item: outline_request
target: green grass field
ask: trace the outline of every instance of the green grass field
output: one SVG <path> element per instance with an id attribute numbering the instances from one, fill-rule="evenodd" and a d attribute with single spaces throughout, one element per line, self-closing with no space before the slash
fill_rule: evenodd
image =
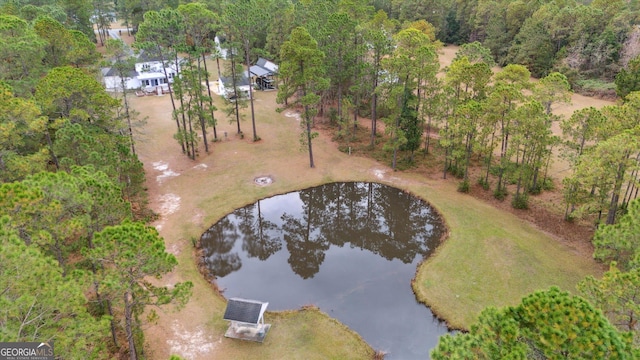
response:
<path id="1" fill-rule="evenodd" d="M 413 287 L 418 298 L 431 306 L 434 312 L 446 320 L 452 328 L 468 329 L 484 307 L 516 305 L 525 294 L 555 285 L 572 293 L 577 283 L 587 275 L 598 275 L 601 267 L 591 259 L 579 255 L 572 249 L 513 215 L 497 209 L 474 198 L 456 192 L 453 184 L 448 184 L 448 191 L 436 191 L 428 187 L 417 189 L 417 193 L 428 199 L 444 216 L 450 231 L 448 239 L 438 248 L 436 254 L 428 259 L 419 267 Z"/>

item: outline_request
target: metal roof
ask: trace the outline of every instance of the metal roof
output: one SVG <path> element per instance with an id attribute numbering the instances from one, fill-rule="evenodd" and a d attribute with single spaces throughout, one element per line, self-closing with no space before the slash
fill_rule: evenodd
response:
<path id="1" fill-rule="evenodd" d="M 268 303 L 238 298 L 230 298 L 228 302 L 223 319 L 233 321 L 252 324 L 258 324 L 267 308 Z"/>
<path id="2" fill-rule="evenodd" d="M 278 69 L 278 65 L 270 61 L 263 58 L 259 58 L 256 63 L 256 65 L 274 73 L 277 73 Z"/>
<path id="3" fill-rule="evenodd" d="M 256 65 L 254 65 L 250 67 L 250 72 L 255 76 L 261 77 L 264 76 L 270 75 L 273 73 L 272 72 L 266 69 Z"/>
<path id="4" fill-rule="evenodd" d="M 114 76 L 120 76 L 120 72 L 115 67 L 111 67 L 109 68 L 103 68 L 101 69 L 103 76 L 107 77 Z M 132 78 L 138 77 L 138 73 L 134 70 L 125 70 L 124 72 L 126 73 L 127 77 Z"/>
<path id="5" fill-rule="evenodd" d="M 267 60 L 263 58 L 259 58 L 255 65 L 250 67 L 249 72 L 253 75 L 258 77 L 271 76 L 276 74 L 278 70 L 278 66 L 272 62 Z"/>
<path id="6" fill-rule="evenodd" d="M 241 77 L 237 80 L 237 84 L 236 84 L 238 87 L 243 86 L 248 86 L 249 84 L 249 79 L 248 79 L 246 71 L 244 71 Z M 230 87 L 232 83 L 232 77 L 230 76 L 222 76 L 218 79 L 224 84 L 229 84 Z"/>

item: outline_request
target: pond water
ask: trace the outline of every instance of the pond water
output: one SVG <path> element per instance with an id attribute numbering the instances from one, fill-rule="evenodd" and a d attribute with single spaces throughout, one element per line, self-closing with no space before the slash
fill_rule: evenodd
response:
<path id="1" fill-rule="evenodd" d="M 427 307 L 417 302 L 411 288 L 411 282 L 419 262 L 435 249 L 445 229 L 437 213 L 425 202 L 401 190 L 377 183 L 348 182 L 328 184 L 261 200 L 227 215 L 203 234 L 201 240 L 206 265 L 227 297 L 237 297 L 269 302 L 268 310 L 298 309 L 305 305 L 314 305 L 360 334 L 375 349 L 387 352 L 386 359 L 427 359 L 439 336 L 448 332 L 446 325 L 434 317 Z"/>

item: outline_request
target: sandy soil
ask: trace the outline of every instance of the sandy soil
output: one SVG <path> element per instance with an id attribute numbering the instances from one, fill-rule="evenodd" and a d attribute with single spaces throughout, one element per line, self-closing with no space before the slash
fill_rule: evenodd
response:
<path id="1" fill-rule="evenodd" d="M 160 216 L 154 224 L 166 241 L 167 250 L 175 255 L 181 264 L 179 269 L 162 278 L 159 282 L 168 285 L 187 280 L 195 282 L 193 297 L 186 308 L 178 313 L 166 310 L 161 311 L 158 323 L 147 328 L 147 356 L 156 359 L 166 359 L 171 354 L 178 354 L 187 359 L 201 359 L 224 358 L 232 346 L 222 336 L 225 324 L 210 304 L 217 295 L 200 275 L 196 267 L 191 242 L 218 218 L 244 204 L 228 201 L 247 191 L 257 198 L 330 181 L 350 180 L 371 181 L 382 181 L 399 184 L 418 181 L 415 177 L 393 172 L 385 165 L 368 158 L 347 155 L 337 151 L 337 144 L 331 141 L 331 135 L 323 131 L 314 142 L 315 169 L 309 169 L 308 155 L 300 151 L 298 142 L 299 120 L 294 112 L 275 113 L 275 92 L 257 92 L 255 101 L 258 117 L 260 142 L 254 143 L 236 135 L 236 125 L 226 121 L 221 111 L 216 112 L 219 123 L 217 130 L 220 141 L 212 144 L 212 151 L 207 155 L 201 145 L 198 159 L 192 161 L 182 154 L 179 146 L 173 138 L 176 126 L 171 117 L 171 105 L 168 95 L 136 98 L 131 98 L 132 105 L 147 121 L 142 135 L 138 136 L 137 145 L 139 156 L 145 167 L 150 206 Z M 536 207 L 530 212 L 513 211 L 507 202 L 497 202 L 483 192 L 475 188 L 474 195 L 529 220 L 556 235 L 560 241 L 578 242 L 582 244 L 584 240 L 568 239 L 563 236 L 572 233 L 582 236 L 581 228 L 572 229 L 543 207 Z M 612 102 L 573 95 L 572 104 L 555 107 L 554 112 L 566 115 L 579 108 L 587 106 L 601 107 Z M 275 181 L 269 186 L 256 190 L 253 178 L 270 175 Z M 453 58 L 456 48 L 449 45 L 443 49 L 440 59 L 444 66 Z M 243 132 L 250 134 L 251 120 L 241 122 Z M 590 248 L 583 244 L 580 253 L 590 257 Z M 555 174 L 562 174 L 562 167 L 553 170 Z M 428 186 L 439 186 L 430 182 Z"/>

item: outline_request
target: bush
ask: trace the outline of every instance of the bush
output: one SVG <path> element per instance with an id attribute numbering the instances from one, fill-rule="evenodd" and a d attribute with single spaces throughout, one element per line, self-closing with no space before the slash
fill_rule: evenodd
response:
<path id="1" fill-rule="evenodd" d="M 503 169 L 503 177 L 507 183 L 512 184 L 516 184 L 518 179 L 517 174 L 518 165 L 512 162 L 504 163 L 503 167 L 500 163 L 490 167 L 489 170 L 490 174 L 494 176 L 500 176 L 500 170 Z"/>
<path id="2" fill-rule="evenodd" d="M 459 184 L 458 185 L 458 191 L 464 193 L 468 193 L 471 188 L 471 186 L 469 186 L 469 180 L 465 180 Z"/>
<path id="3" fill-rule="evenodd" d="M 480 177 L 482 178 L 479 178 L 478 183 L 484 190 L 489 190 L 490 186 L 490 184 L 484 177 Z"/>
<path id="4" fill-rule="evenodd" d="M 616 87 L 615 83 L 611 82 L 604 81 L 599 79 L 584 79 L 580 80 L 577 80 L 574 87 L 575 87 L 576 92 L 589 96 L 597 96 L 603 98 L 616 98 Z"/>
<path id="5" fill-rule="evenodd" d="M 514 196 L 512 200 L 512 204 L 513 208 L 520 209 L 528 209 L 528 195 L 523 193 L 524 194 L 518 194 Z"/>
<path id="6" fill-rule="evenodd" d="M 535 185 L 528 189 L 528 194 L 533 195 L 539 195 L 542 191 L 542 184 L 539 183 Z"/>
<path id="7" fill-rule="evenodd" d="M 545 191 L 551 191 L 555 189 L 555 184 L 552 178 L 545 178 L 542 184 L 542 189 Z"/>
<path id="8" fill-rule="evenodd" d="M 334 125 L 338 124 L 338 120 L 339 118 L 337 109 L 333 108 L 330 108 L 329 111 L 328 117 L 330 121 L 330 124 Z"/>
<path id="9" fill-rule="evenodd" d="M 489 167 L 489 173 L 493 176 L 498 176 L 500 173 L 500 169 L 501 169 L 500 165 L 494 165 Z"/>
<path id="10" fill-rule="evenodd" d="M 501 201 L 505 199 L 508 194 L 506 188 L 504 187 L 495 190 L 493 194 L 494 198 L 495 198 Z"/>
<path id="11" fill-rule="evenodd" d="M 415 160 L 413 160 L 408 156 L 404 157 L 402 157 L 397 160 L 396 165 L 396 171 L 404 171 L 415 167 L 416 163 L 415 164 Z"/>
<path id="12" fill-rule="evenodd" d="M 453 163 L 448 166 L 447 171 L 453 175 L 455 177 L 459 179 L 462 179 L 464 176 L 464 168 L 461 166 L 457 166 Z"/>
<path id="13" fill-rule="evenodd" d="M 463 182 L 459 183 L 457 190 L 460 192 L 464 193 L 468 193 L 470 190 L 470 185 L 468 180 L 464 180 Z"/>
<path id="14" fill-rule="evenodd" d="M 371 116 L 371 105 L 370 101 L 362 101 L 358 109 L 358 115 L 359 117 L 370 118 Z"/>
<path id="15" fill-rule="evenodd" d="M 571 68 L 565 65 L 555 66 L 554 70 L 565 75 L 570 85 L 572 90 L 576 90 L 579 86 L 577 83 L 582 79 L 578 70 Z M 566 51 L 567 50 L 561 50 L 558 54 L 558 58 L 562 58 L 566 57 Z M 560 54 L 560 52 L 564 52 L 565 54 Z"/>

